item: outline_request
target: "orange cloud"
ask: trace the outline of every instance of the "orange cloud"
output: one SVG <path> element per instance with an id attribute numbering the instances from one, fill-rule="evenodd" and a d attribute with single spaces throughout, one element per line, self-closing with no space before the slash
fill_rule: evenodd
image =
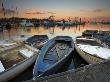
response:
<path id="1" fill-rule="evenodd" d="M 45 12 L 52 14 L 56 14 L 56 13 L 48 11 Z"/>
<path id="2" fill-rule="evenodd" d="M 102 12 L 104 10 L 100 9 L 96 9 L 92 11 L 97 13 L 98 12 Z"/>
<path id="3" fill-rule="evenodd" d="M 25 12 L 25 14 L 46 14 L 44 12 L 36 11 L 29 11 Z"/>

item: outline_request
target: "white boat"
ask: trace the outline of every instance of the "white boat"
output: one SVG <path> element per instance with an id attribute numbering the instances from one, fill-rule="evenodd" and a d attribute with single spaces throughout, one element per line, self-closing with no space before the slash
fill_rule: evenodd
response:
<path id="1" fill-rule="evenodd" d="M 103 61 L 104 60 L 108 60 L 110 57 L 110 49 L 104 47 L 100 44 L 96 42 L 93 38 L 81 37 L 77 37 L 76 40 L 75 46 L 76 50 L 83 59 L 87 61 L 87 62 L 91 64 Z"/>
<path id="2" fill-rule="evenodd" d="M 20 24 L 21 26 L 26 27 L 33 27 L 35 25 L 33 23 L 29 22 L 26 21 L 28 20 L 23 20 Z"/>
<path id="3" fill-rule="evenodd" d="M 35 48 L 25 44 L 26 45 L 22 45 L 12 48 L 8 51 L 8 50 L 1 53 L 0 54 L 0 82 L 5 82 L 13 78 L 24 71 L 25 70 L 34 63 L 38 55 L 39 51 L 39 50 Z"/>

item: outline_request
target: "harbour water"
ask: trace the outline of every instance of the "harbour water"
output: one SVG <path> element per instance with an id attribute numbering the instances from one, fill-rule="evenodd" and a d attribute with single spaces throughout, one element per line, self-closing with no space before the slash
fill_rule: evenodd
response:
<path id="1" fill-rule="evenodd" d="M 95 24 L 85 24 L 87 25 L 74 26 L 70 27 L 72 26 L 68 27 L 62 27 L 64 26 L 59 27 L 55 26 L 56 27 L 42 27 L 44 26 L 36 27 L 19 27 L 11 28 L 10 30 L 6 30 L 0 31 L 0 40 L 7 39 L 11 39 L 13 37 L 21 35 L 42 35 L 40 34 L 44 35 L 44 34 L 48 35 L 49 39 L 50 38 L 60 35 L 61 36 L 62 35 L 66 35 L 70 36 L 74 39 L 76 36 L 80 36 L 84 30 L 110 30 L 110 25 Z"/>

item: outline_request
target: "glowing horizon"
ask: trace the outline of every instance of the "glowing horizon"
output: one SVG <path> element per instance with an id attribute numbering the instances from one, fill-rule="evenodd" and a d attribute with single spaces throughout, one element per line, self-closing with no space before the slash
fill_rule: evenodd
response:
<path id="1" fill-rule="evenodd" d="M 54 15 L 56 19 L 63 19 L 61 18 L 67 19 L 69 17 L 86 17 L 90 18 L 99 17 L 110 17 L 110 8 L 109 6 L 110 0 L 44 0 L 46 1 L 42 0 L 21 0 L 23 1 L 15 0 L 1 0 L 0 3 L 1 1 L 0 13 L 0 17 L 5 17 L 3 16 L 2 5 L 3 2 L 4 6 L 4 7 L 6 10 L 5 9 L 6 17 L 10 17 L 15 16 L 19 17 L 28 18 L 47 18 L 51 15 Z M 18 15 L 17 13 L 18 10 Z M 17 7 L 17 11 L 16 9 Z M 14 15 L 13 14 L 14 12 Z"/>

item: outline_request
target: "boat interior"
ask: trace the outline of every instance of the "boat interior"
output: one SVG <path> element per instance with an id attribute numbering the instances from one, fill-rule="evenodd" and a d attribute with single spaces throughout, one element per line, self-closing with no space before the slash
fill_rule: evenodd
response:
<path id="1" fill-rule="evenodd" d="M 77 44 L 83 44 L 95 46 L 103 46 L 96 41 L 95 40 L 88 37 L 81 37 L 79 38 L 77 38 L 76 41 Z M 84 39 L 80 39 L 82 38 L 86 38 Z"/>
<path id="2" fill-rule="evenodd" d="M 0 52 L 2 52 L 9 49 L 16 47 L 20 44 L 13 41 L 7 40 L 2 40 L 4 41 L 0 41 Z"/>
<path id="3" fill-rule="evenodd" d="M 0 60 L 3 65 L 3 66 L 5 69 L 5 70 L 11 67 L 16 65 L 20 62 L 30 57 L 33 55 L 35 54 L 33 53 L 37 52 L 31 49 L 27 46 L 26 45 L 22 45 L 20 46 L 19 46 L 15 48 L 10 49 L 9 51 L 7 50 L 1 53 L 0 54 Z M 28 54 L 29 54 L 29 55 L 28 56 Z M 31 53 L 31 56 L 30 55 Z"/>
<path id="4" fill-rule="evenodd" d="M 93 37 L 97 39 L 106 44 L 109 46 L 110 46 L 110 35 L 94 35 Z"/>
<path id="5" fill-rule="evenodd" d="M 26 41 L 29 45 L 33 45 L 34 47 L 38 48 L 44 44 L 48 41 L 48 37 L 45 35 L 36 35 L 32 37 Z"/>
<path id="6" fill-rule="evenodd" d="M 47 40 L 42 40 L 40 41 L 41 40 L 37 41 L 32 44 L 35 48 L 39 48 L 47 42 Z"/>
<path id="7" fill-rule="evenodd" d="M 61 59 L 61 58 L 65 57 L 68 53 L 70 48 L 72 48 L 71 43 L 70 41 L 59 41 L 57 40 L 54 45 L 49 48 L 48 51 L 44 57 L 43 61 L 46 63 L 50 64 L 55 63 Z"/>

